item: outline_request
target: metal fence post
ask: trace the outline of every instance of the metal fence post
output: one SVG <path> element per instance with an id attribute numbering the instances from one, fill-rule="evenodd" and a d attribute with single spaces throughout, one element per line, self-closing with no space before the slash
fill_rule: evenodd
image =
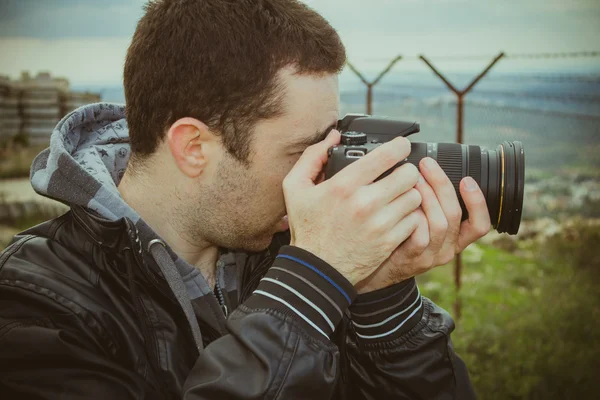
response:
<path id="1" fill-rule="evenodd" d="M 471 82 L 465 89 L 461 90 L 458 89 L 444 76 L 422 55 L 419 56 L 428 66 L 446 85 L 457 97 L 457 119 L 456 142 L 461 144 L 463 141 L 464 112 L 464 99 L 466 95 L 489 71 L 505 54 L 502 52 L 492 60 L 488 66 L 476 77 Z M 454 277 L 457 296 L 454 307 L 454 311 L 456 318 L 460 318 L 461 310 L 461 303 L 458 295 L 461 287 L 461 279 L 462 267 L 461 254 L 459 253 L 455 258 L 455 262 Z"/>
<path id="2" fill-rule="evenodd" d="M 402 59 L 402 56 L 398 55 L 398 56 L 391 60 L 385 69 L 371 82 L 367 81 L 365 77 L 348 61 L 346 63 L 348 66 L 359 78 L 367 87 L 367 106 L 366 113 L 371 116 L 372 112 L 372 94 L 373 88 L 381 79 L 384 75 L 388 73 L 391 69 L 398 61 Z"/>

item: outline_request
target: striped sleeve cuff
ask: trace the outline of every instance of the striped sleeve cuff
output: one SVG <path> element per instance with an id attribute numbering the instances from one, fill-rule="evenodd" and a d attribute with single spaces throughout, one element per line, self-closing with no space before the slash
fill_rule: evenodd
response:
<path id="1" fill-rule="evenodd" d="M 288 245 L 281 248 L 273 264 L 254 292 L 244 303 L 248 307 L 254 309 L 276 309 L 288 315 L 295 315 L 297 321 L 310 331 L 329 339 L 343 317 L 344 313 L 357 296 L 356 290 L 348 280 L 326 262 L 309 252 L 297 247 Z"/>
<path id="2" fill-rule="evenodd" d="M 422 316 L 423 310 L 422 298 L 414 278 L 405 281 L 377 291 L 359 295 L 350 309 L 351 317 L 357 336 L 364 342 L 377 342 L 394 340 L 407 332 L 419 322 Z"/>

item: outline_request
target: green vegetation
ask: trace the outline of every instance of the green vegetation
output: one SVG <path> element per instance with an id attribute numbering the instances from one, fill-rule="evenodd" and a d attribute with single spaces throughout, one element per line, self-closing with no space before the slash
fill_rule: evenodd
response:
<path id="1" fill-rule="evenodd" d="M 463 253 L 464 271 L 459 299 L 462 305 L 462 314 L 453 337 L 454 347 L 467 364 L 479 398 L 486 400 L 526 399 L 530 400 L 595 399 L 600 391 L 600 328 L 600 254 L 597 249 L 600 239 L 600 227 L 588 224 L 581 220 L 575 222 L 561 234 L 553 237 L 542 245 L 521 244 L 531 256 L 523 258 L 491 247 L 473 245 Z M 453 266 L 436 268 L 418 279 L 422 292 L 451 313 L 456 299 L 453 282 Z"/>

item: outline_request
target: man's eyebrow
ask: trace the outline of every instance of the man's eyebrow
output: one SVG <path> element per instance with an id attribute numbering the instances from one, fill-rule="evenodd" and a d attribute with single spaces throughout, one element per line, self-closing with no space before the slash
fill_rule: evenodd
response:
<path id="1" fill-rule="evenodd" d="M 310 146 L 320 142 L 325 139 L 332 129 L 336 128 L 337 124 L 338 123 L 334 123 L 322 131 L 320 131 L 309 137 L 307 137 L 293 143 L 294 146 Z"/>

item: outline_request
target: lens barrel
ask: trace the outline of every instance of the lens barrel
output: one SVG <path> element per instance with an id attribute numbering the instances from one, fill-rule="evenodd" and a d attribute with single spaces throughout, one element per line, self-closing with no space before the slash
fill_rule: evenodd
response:
<path id="1" fill-rule="evenodd" d="M 463 213 L 462 220 L 468 219 L 468 214 L 459 189 L 460 182 L 465 176 L 470 176 L 477 182 L 485 197 L 492 225 L 499 233 L 516 234 L 519 229 L 522 213 L 524 190 L 524 149 L 522 143 L 518 141 L 509 142 L 505 141 L 493 150 L 489 150 L 480 146 L 451 143 L 430 143 L 412 142 L 412 149 L 407 161 L 417 166 L 422 158 L 429 157 L 435 159 L 451 181 L 456 191 Z"/>

